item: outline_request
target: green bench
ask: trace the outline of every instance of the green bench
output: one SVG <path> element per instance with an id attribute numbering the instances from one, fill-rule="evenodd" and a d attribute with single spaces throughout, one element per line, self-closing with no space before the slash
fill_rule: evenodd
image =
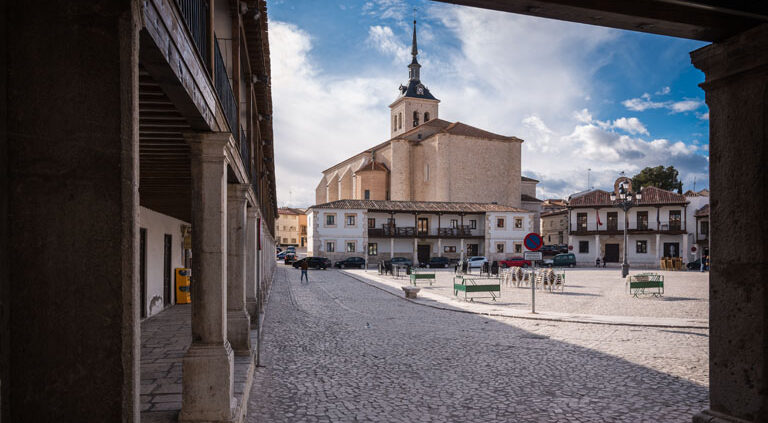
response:
<path id="1" fill-rule="evenodd" d="M 412 285 L 416 286 L 416 281 L 420 279 L 427 280 L 429 281 L 429 285 L 431 286 L 433 282 L 436 278 L 434 273 L 417 273 L 412 271 L 410 278 Z"/>
<path id="2" fill-rule="evenodd" d="M 664 278 L 662 275 L 650 273 L 643 273 L 645 274 L 630 275 L 627 279 L 627 283 L 630 295 L 636 298 L 640 295 L 649 294 L 660 298 L 664 293 Z"/>
<path id="3" fill-rule="evenodd" d="M 475 298 L 492 298 L 494 302 L 500 294 L 501 288 L 500 279 L 496 278 L 486 278 L 481 280 L 491 281 L 495 281 L 495 283 L 478 283 L 479 278 L 468 278 L 461 276 L 456 276 L 454 279 L 454 295 L 457 296 L 460 291 L 464 293 L 465 302 L 468 298 L 471 302 Z M 479 292 L 486 292 L 490 294 L 490 297 L 468 297 L 468 294 L 473 293 L 477 293 Z"/>

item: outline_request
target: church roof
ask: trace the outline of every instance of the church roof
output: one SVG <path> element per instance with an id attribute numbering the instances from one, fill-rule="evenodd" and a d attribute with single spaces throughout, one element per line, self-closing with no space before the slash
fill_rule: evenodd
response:
<path id="1" fill-rule="evenodd" d="M 451 202 L 418 201 L 360 200 L 344 199 L 316 205 L 309 207 L 316 209 L 320 208 L 329 209 L 363 209 L 371 211 L 396 212 L 433 212 L 450 213 L 473 212 L 479 213 L 484 212 L 514 212 L 529 213 L 531 211 L 510 206 L 491 203 Z"/>
<path id="2" fill-rule="evenodd" d="M 439 100 L 433 96 L 429 90 L 426 86 L 422 84 L 420 80 L 412 79 L 408 81 L 408 85 L 403 85 L 399 86 L 400 94 L 398 98 L 415 98 L 431 100 Z"/>
<path id="3" fill-rule="evenodd" d="M 440 119 L 433 119 L 422 124 L 402 134 L 396 136 L 391 139 L 401 139 L 405 138 L 410 139 L 421 131 L 427 129 L 431 130 L 423 139 L 415 141 L 422 141 L 428 139 L 437 134 L 448 134 L 462 136 L 499 140 L 510 140 L 523 142 L 523 140 L 513 136 L 507 136 L 501 135 L 487 131 L 481 129 L 461 122 L 451 122 Z"/>
<path id="4" fill-rule="evenodd" d="M 521 176 L 521 181 L 526 182 L 535 182 L 537 183 L 541 181 L 528 177 L 524 176 L 523 176 Z"/>

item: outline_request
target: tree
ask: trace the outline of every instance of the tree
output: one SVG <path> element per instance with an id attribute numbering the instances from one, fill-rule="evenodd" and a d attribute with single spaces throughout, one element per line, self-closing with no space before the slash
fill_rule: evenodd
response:
<path id="1" fill-rule="evenodd" d="M 646 167 L 639 173 L 632 178 L 632 185 L 634 190 L 638 190 L 642 187 L 652 186 L 667 190 L 674 191 L 676 190 L 678 193 L 682 193 L 682 182 L 678 180 L 678 171 L 672 166 L 665 168 L 661 165 L 656 167 Z"/>

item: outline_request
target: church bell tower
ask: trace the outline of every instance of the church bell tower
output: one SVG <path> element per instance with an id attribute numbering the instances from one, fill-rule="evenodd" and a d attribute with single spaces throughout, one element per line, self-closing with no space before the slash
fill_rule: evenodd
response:
<path id="1" fill-rule="evenodd" d="M 420 72 L 421 66 L 417 60 L 418 51 L 417 47 L 416 20 L 413 21 L 412 62 L 408 65 L 409 71 L 409 80 L 407 84 L 399 87 L 400 94 L 396 100 L 389 106 L 391 110 L 390 124 L 391 130 L 391 139 L 412 129 L 430 120 L 438 118 L 438 105 L 440 101 L 432 95 L 428 89 L 420 80 Z"/>

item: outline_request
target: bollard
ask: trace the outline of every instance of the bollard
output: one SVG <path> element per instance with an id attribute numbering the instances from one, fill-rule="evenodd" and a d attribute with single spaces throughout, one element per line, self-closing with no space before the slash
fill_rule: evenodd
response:
<path id="1" fill-rule="evenodd" d="M 532 314 L 536 314 L 535 309 L 535 283 L 536 285 L 535 278 L 535 267 L 534 270 L 529 279 L 530 285 L 531 285 L 532 303 Z"/>

